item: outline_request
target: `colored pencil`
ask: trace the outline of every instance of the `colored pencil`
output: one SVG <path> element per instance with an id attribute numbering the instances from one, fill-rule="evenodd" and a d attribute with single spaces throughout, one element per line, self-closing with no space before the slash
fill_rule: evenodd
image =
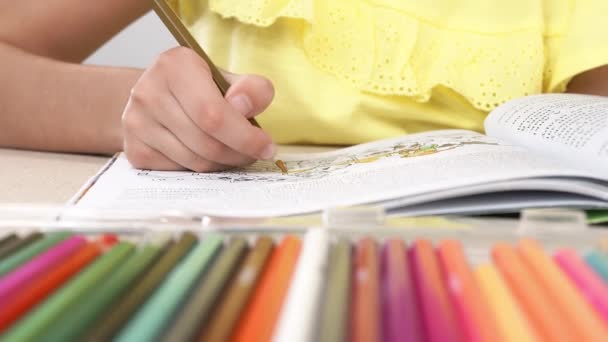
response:
<path id="1" fill-rule="evenodd" d="M 465 256 L 462 245 L 457 240 L 445 240 L 440 243 L 438 247 L 438 256 L 444 272 L 444 278 L 446 282 L 446 288 L 451 299 L 461 327 L 464 332 L 467 341 L 501 341 L 501 337 L 498 333 L 497 325 L 486 302 L 479 297 L 480 289 L 475 279 L 472 271 Z"/>
<path id="2" fill-rule="evenodd" d="M 257 342 L 268 341 L 271 339 L 284 298 L 291 280 L 292 276 L 299 254 L 301 246 L 301 242 L 297 237 L 291 236 L 287 236 L 273 252 L 270 260 L 262 275 L 251 300 L 240 319 L 234 332 L 232 337 L 232 341 L 248 342 Z"/>
<path id="3" fill-rule="evenodd" d="M 243 262 L 230 286 L 222 296 L 223 298 L 210 321 L 203 330 L 200 341 L 227 341 L 232 333 L 233 329 L 250 298 L 253 290 L 273 249 L 273 241 L 270 237 L 262 236 L 256 240 L 256 243 Z"/>
<path id="4" fill-rule="evenodd" d="M 301 253 L 296 265 L 296 269 L 278 320 L 273 336 L 273 341 L 282 341 L 305 342 L 311 340 L 314 336 L 314 325 L 316 321 L 316 314 L 319 304 L 329 249 L 329 235 L 325 229 L 318 228 L 308 230 L 305 236 Z"/>
<path id="5" fill-rule="evenodd" d="M 608 256 L 596 250 L 594 250 L 586 255 L 585 260 L 604 281 L 604 283 L 608 283 Z"/>
<path id="6" fill-rule="evenodd" d="M 182 302 L 187 298 L 189 291 L 209 266 L 215 255 L 222 245 L 223 237 L 217 234 L 209 234 L 202 240 L 168 276 L 158 289 L 130 321 L 115 339 L 117 341 L 147 341 L 156 340 Z M 236 245 L 243 250 L 246 244 L 244 240 L 236 240 L 230 245 Z M 226 250 L 231 251 L 230 247 Z"/>
<path id="7" fill-rule="evenodd" d="M 402 240 L 396 239 L 392 239 L 387 241 L 383 247 L 381 256 L 382 320 L 383 337 L 385 341 L 391 342 L 402 341 L 412 342 L 423 341 L 422 327 L 418 312 L 418 305 L 407 257 L 406 248 Z"/>
<path id="8" fill-rule="evenodd" d="M 86 339 L 89 341 L 104 341 L 111 340 L 118 331 L 126 324 L 133 314 L 148 298 L 169 273 L 181 260 L 190 250 L 197 240 L 196 236 L 189 232 L 182 234 L 178 242 L 169 247 L 152 267 L 148 270 L 134 287 L 129 289 L 126 294 L 123 294 L 113 306 L 103 314 L 92 328 L 85 332 Z"/>
<path id="9" fill-rule="evenodd" d="M 591 341 L 608 340 L 608 331 L 601 320 L 595 313 L 592 308 L 585 300 L 585 299 L 568 278 L 546 253 L 541 248 L 535 241 L 528 239 L 522 239 L 518 244 L 518 251 L 524 260 L 533 271 L 535 277 L 527 281 L 537 282 L 543 287 L 544 291 L 550 297 L 555 309 L 560 311 L 567 320 L 573 324 L 566 325 L 573 330 L 573 335 L 579 336 L 577 340 Z"/>
<path id="10" fill-rule="evenodd" d="M 594 308 L 597 313 L 602 317 L 605 322 L 608 322 L 608 286 L 602 280 L 582 259 L 574 250 L 568 249 L 561 249 L 555 253 L 554 258 L 564 272 L 568 275 L 571 280 Z"/>
<path id="11" fill-rule="evenodd" d="M 5 303 L 17 293 L 22 287 L 58 264 L 62 262 L 76 252 L 82 246 L 87 242 L 83 236 L 73 236 L 61 242 L 35 257 L 18 268 L 7 274 L 0 280 L 0 303 Z"/>
<path id="12" fill-rule="evenodd" d="M 510 291 L 497 270 L 492 264 L 488 263 L 479 266 L 475 272 L 475 276 L 480 288 L 480 296 L 487 302 L 492 313 L 496 320 L 499 332 L 504 342 L 532 342 L 540 340 L 530 325 L 525 314 Z"/>
<path id="13" fill-rule="evenodd" d="M 84 333 L 104 311 L 108 309 L 118 297 L 122 293 L 146 270 L 161 253 L 163 245 L 167 243 L 167 238 L 155 239 L 142 247 L 122 265 L 118 267 L 106 283 L 93 293 L 87 297 L 87 299 L 76 304 L 69 312 L 62 316 L 53 329 L 44 337 L 50 340 L 59 341 L 72 341 L 84 339 Z"/>
<path id="14" fill-rule="evenodd" d="M 411 260 L 412 272 L 420 302 L 421 314 L 427 340 L 432 342 L 439 341 L 463 341 L 463 334 L 459 328 L 455 309 L 451 303 L 450 299 L 442 273 L 439 261 L 431 242 L 427 240 L 417 240 L 408 252 Z"/>
<path id="15" fill-rule="evenodd" d="M 7 233 L 7 234 L 3 236 L 0 240 L 0 250 L 6 245 L 18 240 L 19 240 L 19 237 L 14 233 Z"/>
<path id="16" fill-rule="evenodd" d="M 350 323 L 350 340 L 355 342 L 376 341 L 382 341 L 381 331 L 379 287 L 379 258 L 378 247 L 376 241 L 370 238 L 363 238 L 357 244 L 355 251 L 354 262 L 353 266 L 354 270 L 352 290 L 352 307 Z"/>
<path id="17" fill-rule="evenodd" d="M 93 260 L 100 254 L 101 248 L 99 244 L 95 243 L 89 243 L 80 249 L 64 263 L 51 270 L 25 287 L 3 306 L 3 308 L 0 312 L 0 332 L 4 331 L 7 327 L 52 293 Z"/>
<path id="18" fill-rule="evenodd" d="M 54 323 L 69 311 L 74 304 L 85 298 L 92 292 L 96 291 L 96 286 L 102 283 L 105 278 L 133 252 L 134 247 L 131 243 L 121 242 L 116 245 L 107 253 L 100 258 L 84 271 L 54 294 L 37 309 L 20 321 L 3 336 L 3 341 L 29 341 L 42 340 L 49 341 L 45 337 L 49 330 L 54 328 Z"/>
<path id="19" fill-rule="evenodd" d="M 317 341 L 322 342 L 345 341 L 347 336 L 349 304 L 351 279 L 351 249 L 350 242 L 344 239 L 340 239 L 331 249 L 330 253 L 329 268 L 327 275 L 327 282 L 323 298 L 319 321 L 320 327 Z"/>
<path id="20" fill-rule="evenodd" d="M 515 297 L 524 310 L 536 330 L 541 338 L 547 341 L 576 341 L 576 337 L 563 323 L 566 319 L 554 308 L 554 304 L 541 285 L 529 280 L 534 279 L 534 275 L 531 269 L 529 269 L 513 246 L 505 243 L 497 243 L 492 250 L 492 256 L 495 263 L 509 286 Z"/>
<path id="21" fill-rule="evenodd" d="M 42 233 L 37 232 L 28 235 L 24 237 L 18 237 L 9 241 L 4 243 L 0 248 L 0 260 L 1 260 L 9 256 L 16 251 L 40 239 L 44 236 Z"/>
<path id="22" fill-rule="evenodd" d="M 43 252 L 67 238 L 70 234 L 66 232 L 59 232 L 57 233 L 50 233 L 45 237 L 32 242 L 20 249 L 1 261 L 0 262 L 0 277 L 5 275 L 15 269 L 35 256 Z"/>

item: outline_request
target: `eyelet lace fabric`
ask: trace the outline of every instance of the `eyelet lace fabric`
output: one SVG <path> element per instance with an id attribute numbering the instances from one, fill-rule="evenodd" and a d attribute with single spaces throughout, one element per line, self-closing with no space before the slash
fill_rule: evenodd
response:
<path id="1" fill-rule="evenodd" d="M 211 0 L 207 3 L 210 9 L 225 18 L 232 18 L 246 24 L 270 28 L 278 20 L 301 20 L 307 24 L 301 36 L 301 47 L 314 65 L 361 90 L 372 94 L 406 96 L 418 102 L 428 101 L 435 87 L 444 86 L 452 89 L 463 96 L 477 109 L 488 111 L 510 99 L 540 92 L 564 90 L 566 81 L 553 78 L 552 63 L 547 53 L 556 49 L 574 6 L 570 0 L 539 1 L 527 0 L 512 0 L 507 3 L 501 0 L 436 0 L 430 1 L 396 0 Z"/>

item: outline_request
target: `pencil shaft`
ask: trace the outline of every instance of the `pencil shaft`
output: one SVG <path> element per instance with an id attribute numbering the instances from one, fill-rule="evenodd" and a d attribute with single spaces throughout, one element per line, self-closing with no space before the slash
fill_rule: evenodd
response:
<path id="1" fill-rule="evenodd" d="M 180 304 L 187 298 L 190 290 L 209 266 L 215 255 L 222 245 L 223 237 L 216 234 L 209 234 L 200 242 L 168 276 L 158 289 L 130 321 L 115 339 L 117 341 L 147 341 L 156 340 L 161 332 L 167 325 Z"/>
<path id="2" fill-rule="evenodd" d="M 24 314 L 52 293 L 98 256 L 101 252 L 101 248 L 99 244 L 95 243 L 90 243 L 83 247 L 74 255 L 69 258 L 66 262 L 51 270 L 46 274 L 32 282 L 7 303 L 0 312 L 0 333 L 11 324 L 16 321 Z"/>
<path id="3" fill-rule="evenodd" d="M 40 253 L 48 249 L 66 238 L 71 234 L 64 232 L 59 232 L 57 233 L 52 233 L 43 238 L 33 242 L 13 253 L 8 257 L 4 259 L 0 262 L 0 276 L 3 276 L 21 265 Z"/>
<path id="4" fill-rule="evenodd" d="M 600 252 L 596 251 L 592 251 L 592 252 L 588 254 L 585 258 L 585 260 L 604 281 L 606 283 L 608 283 L 608 256 Z"/>
<path id="5" fill-rule="evenodd" d="M 7 245 L 15 241 L 19 240 L 19 237 L 14 233 L 9 233 L 5 235 L 0 239 L 0 251 L 6 245 Z"/>
<path id="6" fill-rule="evenodd" d="M 273 252 L 270 260 L 262 275 L 251 300 L 240 319 L 231 340 L 234 341 L 249 342 L 268 341 L 272 338 L 273 331 L 298 258 L 301 244 L 301 242 L 297 237 L 291 236 L 287 236 Z"/>
<path id="7" fill-rule="evenodd" d="M 529 266 L 533 270 L 534 278 L 527 280 L 539 283 L 543 288 L 545 292 L 551 299 L 555 309 L 560 311 L 570 324 L 566 325 L 573 330 L 573 335 L 578 335 L 578 340 L 591 341 L 598 341 L 608 338 L 608 332 L 602 321 L 588 304 L 585 299 L 559 267 L 541 248 L 537 243 L 531 240 L 525 239 L 518 242 L 518 251 L 524 260 Z"/>
<path id="8" fill-rule="evenodd" d="M 438 253 L 440 262 L 444 271 L 444 277 L 447 284 L 458 284 L 451 286 L 445 286 L 456 310 L 460 325 L 465 333 L 466 341 L 501 341 L 501 336 L 497 334 L 498 329 L 496 323 L 486 302 L 482 301 L 479 295 L 480 290 L 471 270 L 464 254 L 464 250 L 459 242 L 454 240 L 446 240 L 441 242 L 438 248 Z"/>
<path id="9" fill-rule="evenodd" d="M 325 229 L 309 229 L 305 237 L 301 254 L 298 260 L 293 278 L 284 304 L 281 310 L 280 317 L 272 339 L 279 342 L 283 341 L 304 342 L 312 340 L 316 313 L 318 309 L 322 286 L 322 282 L 329 249 L 329 235 Z"/>
<path id="10" fill-rule="evenodd" d="M 0 248 L 0 260 L 1 260 L 9 256 L 16 251 L 42 238 L 43 234 L 38 232 L 36 233 L 30 234 L 25 237 L 18 237 L 9 241 L 4 243 Z"/>
<path id="11" fill-rule="evenodd" d="M 30 341 L 39 340 L 52 341 L 44 336 L 53 328 L 54 322 L 67 313 L 74 304 L 86 297 L 87 293 L 95 290 L 96 286 L 104 281 L 112 271 L 116 267 L 133 252 L 134 247 L 131 243 L 121 242 L 113 247 L 110 251 L 103 256 L 59 291 L 53 295 L 31 314 L 26 317 L 20 322 L 4 336 L 4 341 Z"/>
<path id="12" fill-rule="evenodd" d="M 87 298 L 76 305 L 58 321 L 53 330 L 45 337 L 57 341 L 67 341 L 82 340 L 84 336 L 82 336 L 86 329 L 92 325 L 97 317 L 105 311 L 116 299 L 119 295 L 125 291 L 128 287 L 154 260 L 160 254 L 161 248 L 158 246 L 149 245 L 144 247 L 115 270 L 115 272 L 108 281 L 93 292 Z"/>
<path id="13" fill-rule="evenodd" d="M 353 265 L 354 269 L 354 273 L 352 289 L 352 307 L 350 325 L 350 339 L 355 342 L 376 341 L 381 341 L 380 312 L 379 283 L 379 259 L 377 242 L 370 238 L 364 238 L 358 242 L 356 247 Z"/>
<path id="14" fill-rule="evenodd" d="M 38 276 L 51 269 L 77 251 L 79 247 L 85 244 L 86 240 L 80 236 L 74 236 L 63 241 L 40 254 L 13 271 L 5 275 L 0 281 L 0 303 L 5 303 L 17 293 L 25 285 L 33 280 Z"/>
<path id="15" fill-rule="evenodd" d="M 564 318 L 553 308 L 553 304 L 540 285 L 534 282 L 530 281 L 534 276 L 529 268 L 524 263 L 513 247 L 505 243 L 499 243 L 494 246 L 492 250 L 492 256 L 494 261 L 515 297 L 524 310 L 540 337 L 548 341 L 571 341 L 576 340 L 569 330 L 564 327 Z"/>
<path id="16" fill-rule="evenodd" d="M 508 342 L 534 342 L 540 340 L 532 329 L 529 322 L 522 309 L 518 304 L 499 273 L 493 265 L 488 263 L 479 266 L 475 272 L 475 276 L 481 289 L 480 296 L 487 301 L 494 317 L 496 318 L 497 325 L 503 341 Z"/>
<path id="17" fill-rule="evenodd" d="M 204 332 L 200 340 L 205 341 L 226 341 L 228 340 L 237 321 L 247 303 L 256 284 L 273 247 L 273 242 L 271 238 L 266 236 L 262 236 L 256 240 L 256 243 L 243 262 L 226 293 L 222 296 L 222 300 L 210 321 L 203 329 Z"/>
<path id="18" fill-rule="evenodd" d="M 432 342 L 445 341 L 463 341 L 462 333 L 457 323 L 456 313 L 448 295 L 445 281 L 442 275 L 438 258 L 430 241 L 424 240 L 418 240 L 414 244 L 409 253 L 416 286 L 416 290 L 419 296 L 422 318 L 425 328 L 425 334 L 427 339 Z"/>
<path id="19" fill-rule="evenodd" d="M 327 274 L 327 282 L 319 320 L 320 328 L 318 339 L 319 342 L 345 341 L 347 335 L 349 304 L 351 275 L 351 247 L 349 241 L 342 239 L 331 249 L 329 270 Z"/>
<path id="20" fill-rule="evenodd" d="M 104 341 L 111 340 L 113 337 L 131 317 L 134 312 L 147 300 L 149 296 L 165 278 L 168 273 L 174 268 L 189 251 L 196 242 L 197 238 L 194 234 L 187 232 L 182 235 L 179 241 L 168 248 L 167 250 L 134 287 L 128 290 L 128 295 L 123 295 L 110 310 L 106 311 L 94 326 L 90 330 L 85 333 L 86 340 L 91 341 Z"/>
<path id="21" fill-rule="evenodd" d="M 397 239 L 393 239 L 386 242 L 383 247 L 381 259 L 381 272 L 382 304 L 383 312 L 382 317 L 383 337 L 385 341 L 401 341 L 412 342 L 423 341 L 422 327 L 418 312 L 419 303 L 418 305 L 408 263 L 406 249 L 403 241 Z"/>
<path id="22" fill-rule="evenodd" d="M 564 272 L 565 272 L 591 305 L 595 308 L 596 313 L 603 318 L 604 322 L 608 322 L 608 287 L 596 273 L 577 255 L 575 251 L 568 249 L 562 249 L 555 254 L 554 258 Z"/>

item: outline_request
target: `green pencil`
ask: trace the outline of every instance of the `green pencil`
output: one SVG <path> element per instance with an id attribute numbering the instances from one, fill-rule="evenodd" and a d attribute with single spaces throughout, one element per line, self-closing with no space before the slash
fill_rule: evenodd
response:
<path id="1" fill-rule="evenodd" d="M 23 238 L 19 237 L 12 239 L 8 242 L 3 243 L 2 247 L 0 247 L 0 260 L 10 255 L 16 251 L 43 237 L 43 234 L 38 232 L 36 233 L 30 234 Z"/>
<path id="2" fill-rule="evenodd" d="M 606 282 L 608 282 L 608 256 L 595 250 L 588 254 L 585 258 L 586 261 L 602 279 Z"/>
<path id="3" fill-rule="evenodd" d="M 114 336 L 131 317 L 134 312 L 147 300 L 149 296 L 165 278 L 168 273 L 173 269 L 188 252 L 196 242 L 197 238 L 194 234 L 187 232 L 182 235 L 179 241 L 168 248 L 167 250 L 133 288 L 128 290 L 128 295 L 123 296 L 110 310 L 106 311 L 92 329 L 85 334 L 85 340 L 90 341 L 106 341 L 111 340 Z"/>
<path id="4" fill-rule="evenodd" d="M 205 277 L 201 279 L 184 305 L 183 309 L 177 314 L 173 325 L 167 330 L 162 339 L 165 341 L 189 341 L 195 338 L 201 327 L 205 322 L 211 312 L 213 307 L 218 300 L 222 291 L 232 275 L 236 270 L 239 262 L 247 249 L 247 243 L 243 238 L 238 238 L 231 241 L 228 246 L 219 256 Z"/>
<path id="5" fill-rule="evenodd" d="M 138 312 L 115 340 L 120 342 L 137 341 L 154 341 L 170 320 L 174 312 L 187 296 L 189 291 L 209 266 L 222 245 L 224 236 L 217 234 L 209 234 L 188 255 L 180 265 L 174 269 L 160 287 Z"/>
<path id="6" fill-rule="evenodd" d="M 345 341 L 347 335 L 348 309 L 348 305 L 350 293 L 351 249 L 350 243 L 346 239 L 341 239 L 333 247 L 330 255 L 327 280 L 319 322 L 320 326 L 319 333 L 317 340 L 321 342 L 341 341 Z"/>
<path id="7" fill-rule="evenodd" d="M 72 341 L 81 340 L 86 330 L 92 326 L 96 319 L 116 301 L 120 295 L 124 293 L 128 288 L 154 261 L 161 253 L 163 246 L 169 241 L 166 239 L 158 241 L 154 241 L 144 246 L 131 257 L 121 266 L 120 266 L 108 281 L 101 286 L 85 300 L 76 305 L 55 324 L 55 328 L 46 335 L 45 339 L 56 341 Z"/>
<path id="8" fill-rule="evenodd" d="M 0 262 L 0 277 L 11 271 L 40 253 L 46 250 L 70 236 L 70 233 L 64 232 L 59 232 L 55 233 L 50 233 L 45 237 L 29 244 L 15 252 Z"/>
<path id="9" fill-rule="evenodd" d="M 2 342 L 21 341 L 51 341 L 47 336 L 55 326 L 55 322 L 68 313 L 75 304 L 87 298 L 89 294 L 93 293 L 113 271 L 119 265 L 134 251 L 134 245 L 127 242 L 120 242 L 109 251 L 44 302 L 34 311 L 23 319 L 4 336 Z"/>

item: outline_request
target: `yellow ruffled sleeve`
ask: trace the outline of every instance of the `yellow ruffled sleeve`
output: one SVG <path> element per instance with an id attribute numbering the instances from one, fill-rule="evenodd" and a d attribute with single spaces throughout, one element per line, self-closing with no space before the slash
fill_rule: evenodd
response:
<path id="1" fill-rule="evenodd" d="M 545 41 L 547 59 L 545 69 L 545 79 L 544 92 L 561 92 L 566 90 L 567 84 L 574 76 L 588 70 L 604 65 L 608 65 L 608 0 L 578 0 L 574 1 L 547 1 L 545 11 L 546 24 Z"/>

